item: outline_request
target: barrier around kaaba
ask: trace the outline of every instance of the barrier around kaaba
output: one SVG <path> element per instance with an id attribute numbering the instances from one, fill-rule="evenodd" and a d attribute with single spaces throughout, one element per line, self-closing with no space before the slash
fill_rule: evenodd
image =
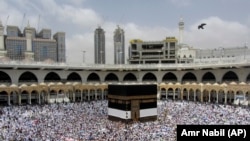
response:
<path id="1" fill-rule="evenodd" d="M 112 84 L 108 85 L 108 120 L 129 121 L 149 121 L 156 120 L 157 118 L 157 85 L 155 84 Z"/>

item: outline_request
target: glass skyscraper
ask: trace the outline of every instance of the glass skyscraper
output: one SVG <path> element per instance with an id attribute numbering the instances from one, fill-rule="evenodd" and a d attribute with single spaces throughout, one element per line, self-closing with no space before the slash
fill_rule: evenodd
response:
<path id="1" fill-rule="evenodd" d="M 114 35 L 114 64 L 124 64 L 125 62 L 125 42 L 124 31 L 125 30 L 121 29 L 118 25 L 116 30 L 115 28 Z"/>
<path id="2" fill-rule="evenodd" d="M 105 64 L 105 32 L 100 26 L 95 30 L 94 39 L 94 43 L 95 47 L 94 51 L 95 55 L 94 58 L 95 56 L 95 64 Z"/>

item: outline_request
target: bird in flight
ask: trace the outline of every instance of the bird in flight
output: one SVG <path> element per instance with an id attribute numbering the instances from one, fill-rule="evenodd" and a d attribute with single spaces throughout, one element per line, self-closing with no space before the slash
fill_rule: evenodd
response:
<path id="1" fill-rule="evenodd" d="M 199 29 L 204 29 L 203 26 L 207 25 L 205 24 L 207 23 L 203 23 L 199 25 L 198 28 Z"/>

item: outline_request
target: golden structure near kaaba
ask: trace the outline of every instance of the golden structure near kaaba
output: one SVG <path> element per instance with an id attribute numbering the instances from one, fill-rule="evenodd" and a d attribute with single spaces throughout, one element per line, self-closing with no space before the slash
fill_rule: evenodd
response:
<path id="1" fill-rule="evenodd" d="M 108 85 L 108 117 L 110 120 L 131 121 L 149 121 L 156 120 L 157 118 L 157 85 L 155 84 L 112 84 Z"/>

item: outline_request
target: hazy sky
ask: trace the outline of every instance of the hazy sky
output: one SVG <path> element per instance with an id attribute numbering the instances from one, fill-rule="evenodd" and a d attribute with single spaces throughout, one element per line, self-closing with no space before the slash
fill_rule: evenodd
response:
<path id="1" fill-rule="evenodd" d="M 83 51 L 86 51 L 85 58 L 86 63 L 94 64 L 94 31 L 99 24 L 105 30 L 106 42 L 106 64 L 113 64 L 113 33 L 118 24 L 125 32 L 125 40 L 126 60 L 128 51 L 129 41 L 136 38 L 147 41 L 158 41 L 162 40 L 168 36 L 174 36 L 178 39 L 178 23 L 181 16 L 185 22 L 184 35 L 184 42 L 190 46 L 196 48 L 217 48 L 222 46 L 225 48 L 229 47 L 249 45 L 250 41 L 250 0 L 0 0 L 0 19 L 4 25 L 17 25 L 22 31 L 28 22 L 39 31 L 43 28 L 48 28 L 52 30 L 52 34 L 61 31 L 66 32 L 66 52 L 67 62 L 72 63 L 83 63 Z M 207 23 L 204 30 L 198 30 L 197 26 L 203 22 Z"/>

